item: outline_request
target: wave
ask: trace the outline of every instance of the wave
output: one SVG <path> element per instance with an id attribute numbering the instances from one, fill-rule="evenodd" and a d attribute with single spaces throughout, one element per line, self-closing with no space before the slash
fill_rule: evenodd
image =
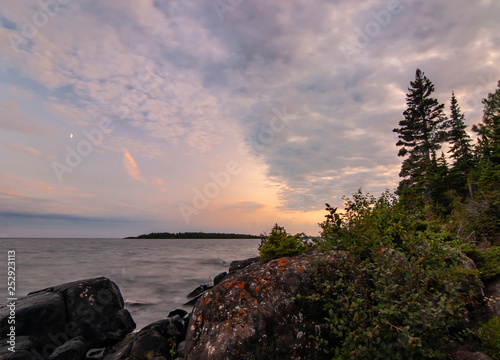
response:
<path id="1" fill-rule="evenodd" d="M 127 299 L 124 301 L 126 307 L 142 307 L 156 305 L 157 303 L 131 299 Z"/>

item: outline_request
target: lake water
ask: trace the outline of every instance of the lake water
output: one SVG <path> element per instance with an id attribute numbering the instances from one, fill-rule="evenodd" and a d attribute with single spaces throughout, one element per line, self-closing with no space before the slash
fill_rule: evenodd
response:
<path id="1" fill-rule="evenodd" d="M 139 329 L 152 322 L 166 317 L 171 310 L 182 308 L 190 312 L 190 307 L 182 307 L 187 300 L 186 295 L 200 284 L 210 283 L 217 274 L 227 270 L 232 261 L 257 256 L 260 239 L 165 239 L 14 239 L 2 238 L 0 242 L 0 259 L 1 269 L 0 282 L 0 303 L 5 302 L 7 297 L 7 251 L 16 250 L 16 297 L 25 296 L 29 292 L 72 281 L 103 276 L 109 278 L 118 285 L 125 301 L 125 306 L 130 312 Z"/>

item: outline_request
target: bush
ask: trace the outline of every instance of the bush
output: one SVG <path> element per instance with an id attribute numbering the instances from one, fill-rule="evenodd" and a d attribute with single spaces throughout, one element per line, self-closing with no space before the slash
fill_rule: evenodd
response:
<path id="1" fill-rule="evenodd" d="M 466 270 L 458 264 L 462 253 L 457 250 L 462 241 L 445 231 L 438 222 L 428 220 L 418 214 L 408 215 L 395 196 L 387 192 L 378 199 L 358 191 L 351 200 L 345 199 L 346 208 L 342 214 L 337 214 L 337 209 L 327 206 L 326 221 L 320 224 L 325 243 L 321 245 L 324 252 L 327 248 L 346 251 L 346 257 L 333 268 L 324 268 L 319 272 L 316 280 L 317 292 L 308 298 L 321 304 L 326 318 L 331 324 L 333 338 L 317 338 L 318 344 L 335 359 L 425 359 L 446 357 L 443 349 L 459 337 L 460 331 L 464 330 L 464 316 L 467 306 L 473 304 L 476 291 L 480 285 L 477 271 Z"/>
<path id="2" fill-rule="evenodd" d="M 500 360 L 500 317 L 494 317 L 486 324 L 482 324 L 478 331 L 478 335 L 481 341 L 482 345 L 482 349 L 485 353 L 491 357 L 496 360 Z"/>
<path id="3" fill-rule="evenodd" d="M 261 260 L 266 261 L 287 256 L 291 256 L 300 254 L 304 252 L 306 248 L 306 244 L 299 238 L 304 234 L 300 233 L 292 236 L 286 232 L 285 228 L 275 224 L 273 227 L 269 236 L 262 235 L 259 251 Z"/>
<path id="4" fill-rule="evenodd" d="M 467 303 L 471 301 L 473 292 L 460 291 L 463 277 L 477 279 L 477 275 L 473 272 L 464 275 L 465 270 L 454 263 L 458 256 L 453 250 L 437 251 L 436 246 L 416 247 L 414 254 L 405 254 L 388 249 L 373 251 L 369 257 L 363 260 L 358 256 L 350 254 L 334 267 L 323 266 L 316 279 L 317 292 L 308 298 L 322 305 L 326 318 L 331 324 L 334 339 L 317 339 L 327 353 L 331 353 L 334 359 L 418 359 L 445 358 L 443 348 L 450 343 L 462 328 L 463 317 Z M 477 281 L 472 281 L 472 285 L 480 285 Z"/>

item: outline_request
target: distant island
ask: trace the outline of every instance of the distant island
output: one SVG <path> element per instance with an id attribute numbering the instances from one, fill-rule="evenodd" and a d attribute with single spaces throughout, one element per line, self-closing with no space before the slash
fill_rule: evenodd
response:
<path id="1" fill-rule="evenodd" d="M 127 237 L 124 239 L 253 239 L 260 238 L 260 236 L 245 234 L 223 233 L 215 233 L 193 232 L 176 233 L 160 232 L 152 232 L 154 233 L 144 234 L 134 237 Z"/>

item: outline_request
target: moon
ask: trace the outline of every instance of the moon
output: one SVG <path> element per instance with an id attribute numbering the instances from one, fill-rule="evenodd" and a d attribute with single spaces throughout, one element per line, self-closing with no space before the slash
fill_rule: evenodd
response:
<path id="1" fill-rule="evenodd" d="M 69 134 L 69 137 L 72 138 L 74 137 L 74 134 L 70 133 L 72 134 Z"/>

